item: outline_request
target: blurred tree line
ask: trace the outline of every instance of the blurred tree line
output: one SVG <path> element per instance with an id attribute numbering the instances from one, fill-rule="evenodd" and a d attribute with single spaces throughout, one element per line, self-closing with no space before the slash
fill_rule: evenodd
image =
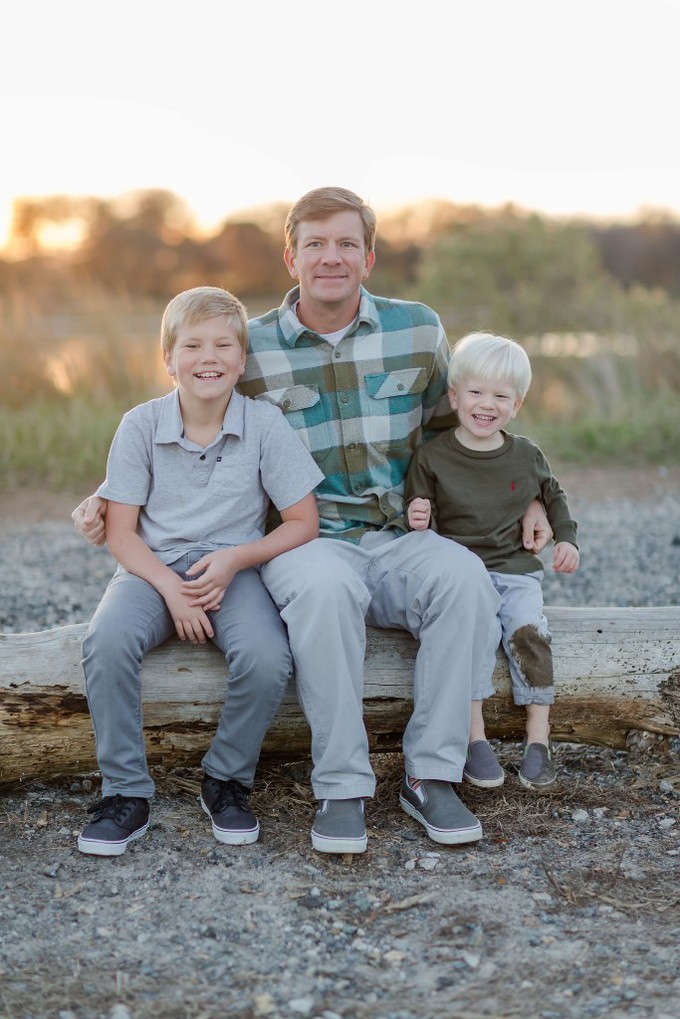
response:
<path id="1" fill-rule="evenodd" d="M 470 330 L 487 329 L 511 335 L 523 343 L 531 356 L 534 382 L 520 428 L 564 459 L 676 463 L 680 423 L 680 222 L 667 215 L 648 213 L 637 222 L 605 224 L 588 220 L 559 220 L 508 206 L 492 209 L 433 200 L 380 216 L 377 260 L 368 285 L 375 293 L 427 302 L 439 312 L 451 342 Z M 292 282 L 282 260 L 285 205 L 264 206 L 229 217 L 209 236 L 202 235 L 185 203 L 172 192 L 147 189 L 113 199 L 60 197 L 16 201 L 10 250 L 0 261 L 0 347 L 4 356 L 0 384 L 0 483 L 33 483 L 37 477 L 58 485 L 85 478 L 98 479 L 113 430 L 126 407 L 167 391 L 168 381 L 157 354 L 159 312 L 172 295 L 191 286 L 210 284 L 228 288 L 244 300 L 251 315 L 277 304 Z"/>
<path id="2" fill-rule="evenodd" d="M 610 327 L 617 294 L 642 288 L 680 299 L 680 222 L 669 215 L 651 212 L 633 224 L 556 220 L 508 207 L 492 210 L 435 200 L 380 217 L 377 262 L 369 284 L 375 292 L 424 300 L 441 310 L 448 309 L 455 328 L 492 327 L 523 335 L 534 330 Z M 201 283 L 227 287 L 245 300 L 270 298 L 276 302 L 292 282 L 281 260 L 286 205 L 267 206 L 227 218 L 211 236 L 201 236 L 185 203 L 173 192 L 146 189 L 111 199 L 62 196 L 16 199 L 10 242 L 11 257 L 0 259 L 0 294 L 30 292 L 34 299 L 49 306 L 68 304 L 68 295 L 88 288 L 164 301 L 178 291 Z M 72 234 L 69 250 L 52 250 L 44 241 L 59 232 Z"/>

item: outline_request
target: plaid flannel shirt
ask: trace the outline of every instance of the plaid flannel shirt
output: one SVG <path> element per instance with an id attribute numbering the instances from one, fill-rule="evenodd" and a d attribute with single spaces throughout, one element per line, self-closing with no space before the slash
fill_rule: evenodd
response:
<path id="1" fill-rule="evenodd" d="M 418 303 L 375 297 L 362 289 L 358 315 L 347 333 L 335 347 L 300 323 L 294 311 L 300 292 L 297 287 L 286 295 L 281 307 L 249 322 L 249 351 L 239 390 L 249 397 L 266 400 L 278 406 L 305 443 L 326 478 L 316 488 L 321 535 L 358 542 L 365 531 L 392 528 L 405 532 L 403 497 L 405 476 L 412 454 L 429 432 L 450 426 L 453 420 L 447 397 L 448 342 L 439 318 L 429 307 Z"/>

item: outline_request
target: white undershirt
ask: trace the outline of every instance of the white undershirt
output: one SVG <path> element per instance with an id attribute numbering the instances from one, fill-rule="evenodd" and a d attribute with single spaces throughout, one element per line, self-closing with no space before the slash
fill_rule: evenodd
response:
<path id="1" fill-rule="evenodd" d="M 353 324 L 354 323 L 349 323 L 347 326 L 330 333 L 320 333 L 318 334 L 332 346 L 335 347 L 349 331 Z M 299 301 L 295 304 L 294 311 L 299 319 L 298 312 Z"/>

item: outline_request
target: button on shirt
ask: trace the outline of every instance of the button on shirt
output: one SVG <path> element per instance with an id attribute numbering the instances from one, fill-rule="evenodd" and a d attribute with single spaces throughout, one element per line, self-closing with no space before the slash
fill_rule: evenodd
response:
<path id="1" fill-rule="evenodd" d="M 173 562 L 190 549 L 213 550 L 256 540 L 264 534 L 269 499 L 280 510 L 292 506 L 311 492 L 324 477 L 305 447 L 278 409 L 265 403 L 257 403 L 233 392 L 221 429 L 212 444 L 204 449 L 185 438 L 177 391 L 134 408 L 124 416 L 112 442 L 107 465 L 107 476 L 97 494 L 113 501 L 141 507 L 138 525 L 139 535 L 166 565 Z"/>
<path id="2" fill-rule="evenodd" d="M 322 535 L 359 541 L 365 531 L 389 528 L 406 531 L 403 515 L 403 483 L 411 456 L 426 435 L 454 423 L 447 397 L 448 342 L 438 316 L 424 304 L 375 297 L 362 289 L 359 311 L 353 324 L 335 347 L 300 322 L 294 311 L 300 291 L 297 287 L 288 294 L 280 307 L 249 323 L 249 352 L 239 390 L 244 394 L 279 406 L 326 476 L 316 491 Z"/>

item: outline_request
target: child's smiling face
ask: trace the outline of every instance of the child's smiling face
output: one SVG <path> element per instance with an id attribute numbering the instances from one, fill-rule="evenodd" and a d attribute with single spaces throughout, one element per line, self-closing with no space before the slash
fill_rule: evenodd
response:
<path id="1" fill-rule="evenodd" d="M 523 402 L 513 385 L 498 379 L 465 378 L 449 389 L 449 398 L 452 409 L 458 412 L 459 424 L 454 434 L 463 445 L 473 449 L 486 450 L 499 448 L 503 442 L 501 432 L 517 414 Z"/>
<path id="2" fill-rule="evenodd" d="M 228 397 L 245 369 L 245 353 L 239 340 L 235 326 L 225 315 L 203 320 L 197 323 L 180 327 L 173 350 L 164 355 L 167 371 L 175 380 L 181 394 L 202 400 L 218 399 Z"/>

